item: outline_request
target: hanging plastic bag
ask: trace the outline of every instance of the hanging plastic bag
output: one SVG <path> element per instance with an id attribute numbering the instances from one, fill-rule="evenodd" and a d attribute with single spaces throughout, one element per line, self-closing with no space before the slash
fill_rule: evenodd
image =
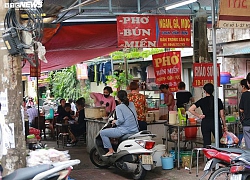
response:
<path id="1" fill-rule="evenodd" d="M 232 132 L 226 131 L 223 133 L 222 139 L 221 137 L 220 142 L 222 144 L 229 145 L 234 144 L 238 144 L 239 142 L 239 141 L 238 137 L 233 134 Z"/>

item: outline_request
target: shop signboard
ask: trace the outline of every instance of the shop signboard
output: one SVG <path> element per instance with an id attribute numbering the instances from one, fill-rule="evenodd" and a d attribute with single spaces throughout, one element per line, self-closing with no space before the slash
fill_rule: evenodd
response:
<path id="1" fill-rule="evenodd" d="M 30 77 L 40 77 L 41 76 L 40 72 L 41 74 L 41 65 L 39 62 L 38 67 L 33 67 L 35 66 L 30 65 Z"/>
<path id="2" fill-rule="evenodd" d="M 214 84 L 213 67 L 213 63 L 194 63 L 193 66 L 193 87 L 201 87 L 205 85 L 206 83 L 210 83 Z M 220 64 L 217 64 L 217 85 L 219 88 L 220 84 Z"/>
<path id="3" fill-rule="evenodd" d="M 248 0 L 220 0 L 220 5 L 218 23 L 218 27 L 223 28 L 250 28 L 250 1 Z"/>
<path id="4" fill-rule="evenodd" d="M 153 48 L 157 47 L 164 48 L 191 47 L 191 29 L 190 16 L 178 16 L 156 15 L 118 15 L 117 20 L 118 46 L 122 48 Z"/>
<path id="5" fill-rule="evenodd" d="M 181 74 L 182 68 L 181 55 L 180 51 L 168 51 L 170 52 L 165 52 L 153 55 L 152 54 L 153 59 L 153 63 L 155 75 L 156 84 L 160 85 L 161 84 L 168 84 L 171 92 L 175 92 L 178 91 L 178 84 L 181 80 Z"/>

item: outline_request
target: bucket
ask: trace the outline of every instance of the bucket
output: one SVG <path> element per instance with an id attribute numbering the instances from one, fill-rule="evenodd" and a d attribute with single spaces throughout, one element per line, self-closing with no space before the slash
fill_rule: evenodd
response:
<path id="1" fill-rule="evenodd" d="M 169 169 L 173 169 L 174 165 L 173 162 L 173 158 L 171 157 L 161 157 L 162 167 L 162 169 L 169 170 Z"/>
<path id="2" fill-rule="evenodd" d="M 177 111 L 169 111 L 169 124 L 173 125 L 176 124 L 176 119 Z"/>
<path id="3" fill-rule="evenodd" d="M 156 161 L 156 167 L 158 167 L 162 166 L 161 158 L 165 152 L 166 150 L 165 145 L 163 144 L 159 144 L 157 145 L 153 148 L 154 152 L 153 157 L 153 161 Z"/>
<path id="4" fill-rule="evenodd" d="M 188 127 L 186 128 L 185 129 L 185 137 L 190 138 L 196 138 L 197 134 L 197 132 L 198 128 L 196 127 Z"/>
<path id="5" fill-rule="evenodd" d="M 231 74 L 227 72 L 221 72 L 220 75 L 220 84 L 229 84 L 230 82 L 230 80 Z"/>
<path id="6" fill-rule="evenodd" d="M 182 166 L 183 168 L 188 167 L 189 169 L 190 165 L 192 156 L 191 157 L 192 153 L 189 151 L 183 151 L 185 152 L 181 152 L 181 156 Z"/>
<path id="7" fill-rule="evenodd" d="M 175 150 L 170 150 L 169 152 L 171 155 L 174 161 L 175 161 Z"/>

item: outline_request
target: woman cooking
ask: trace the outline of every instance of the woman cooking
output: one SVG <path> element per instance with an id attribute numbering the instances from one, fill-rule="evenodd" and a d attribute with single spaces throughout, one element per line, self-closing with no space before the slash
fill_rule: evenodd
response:
<path id="1" fill-rule="evenodd" d="M 103 88 L 103 94 L 99 93 L 90 93 L 90 96 L 94 101 L 95 106 L 98 107 L 102 106 L 106 107 L 106 112 L 107 116 L 115 109 L 116 105 L 114 97 L 110 96 L 110 95 L 113 91 L 111 87 L 107 86 Z"/>

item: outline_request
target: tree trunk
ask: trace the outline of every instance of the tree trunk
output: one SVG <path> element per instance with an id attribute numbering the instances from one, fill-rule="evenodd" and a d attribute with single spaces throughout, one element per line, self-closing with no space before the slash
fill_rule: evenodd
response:
<path id="1" fill-rule="evenodd" d="M 22 86 L 21 63 L 20 56 L 14 57 L 8 56 L 8 52 L 5 48 L 4 42 L 0 42 L 1 49 L 0 50 L 0 88 L 0 101 L 1 105 L 0 118 L 0 125 L 1 129 L 0 133 L 0 151 L 1 163 L 4 169 L 3 176 L 12 172 L 16 169 L 26 166 L 26 147 L 24 131 L 24 122 L 21 115 L 22 93 Z M 4 28 L 4 18 L 6 13 L 8 9 L 4 5 L 8 0 L 3 0 L 0 4 L 0 31 L 1 36 Z"/>

